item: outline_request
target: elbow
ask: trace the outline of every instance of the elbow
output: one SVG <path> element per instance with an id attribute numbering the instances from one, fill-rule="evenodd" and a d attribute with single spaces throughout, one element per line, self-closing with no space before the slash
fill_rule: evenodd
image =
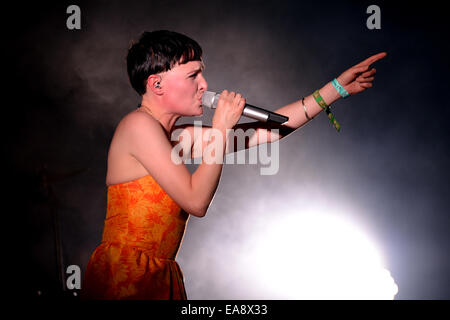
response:
<path id="1" fill-rule="evenodd" d="M 207 208 L 201 208 L 196 210 L 191 214 L 199 218 L 201 218 L 205 216 L 207 212 Z"/>
<path id="2" fill-rule="evenodd" d="M 198 212 L 194 214 L 191 214 L 198 218 L 202 218 L 206 215 L 206 211 L 201 211 L 203 212 Z"/>
<path id="3" fill-rule="evenodd" d="M 202 218 L 207 215 L 206 214 L 206 213 L 208 210 L 209 205 L 203 206 L 204 205 L 199 205 L 194 211 L 193 215 L 197 217 L 198 218 Z"/>
<path id="4" fill-rule="evenodd" d="M 189 209 L 191 210 L 187 211 L 192 215 L 196 217 L 201 218 L 205 216 L 207 212 L 208 208 L 208 206 L 204 206 L 200 205 L 199 206 L 195 206 Z"/>

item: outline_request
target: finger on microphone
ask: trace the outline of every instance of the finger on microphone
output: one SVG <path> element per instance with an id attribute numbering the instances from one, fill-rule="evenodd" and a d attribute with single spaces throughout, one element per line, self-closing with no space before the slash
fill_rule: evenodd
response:
<path id="1" fill-rule="evenodd" d="M 240 102 L 239 100 L 239 105 L 240 109 L 243 109 L 244 108 L 246 103 L 246 99 L 245 98 L 241 98 Z"/>

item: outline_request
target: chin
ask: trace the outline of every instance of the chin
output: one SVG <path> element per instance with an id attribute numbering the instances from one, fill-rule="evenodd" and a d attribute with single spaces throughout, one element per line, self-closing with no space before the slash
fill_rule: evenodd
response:
<path id="1" fill-rule="evenodd" d="M 204 115 L 203 114 L 203 106 L 201 105 L 197 108 L 199 109 L 197 113 L 195 114 L 198 116 Z"/>

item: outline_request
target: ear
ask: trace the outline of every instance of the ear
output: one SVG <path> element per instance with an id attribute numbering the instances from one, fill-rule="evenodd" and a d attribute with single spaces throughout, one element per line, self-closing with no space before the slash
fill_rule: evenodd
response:
<path id="1" fill-rule="evenodd" d="M 161 80 L 162 80 L 161 76 L 152 74 L 154 75 L 150 75 L 147 80 L 147 88 L 146 86 L 147 92 L 151 91 L 155 94 L 157 95 L 161 95 L 163 91 L 162 90 Z"/>

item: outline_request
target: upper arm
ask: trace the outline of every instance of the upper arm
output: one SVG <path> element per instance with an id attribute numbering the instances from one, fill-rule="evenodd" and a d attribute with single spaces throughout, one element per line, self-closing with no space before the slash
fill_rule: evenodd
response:
<path id="1" fill-rule="evenodd" d="M 170 142 L 167 138 L 165 132 L 158 122 L 144 114 L 136 113 L 126 119 L 123 124 L 125 137 L 129 154 L 139 161 L 167 194 L 181 207 L 187 212 L 191 214 L 196 214 L 196 209 L 195 200 L 191 195 L 191 174 L 183 163 L 177 163 L 172 158 L 172 146 Z"/>
<path id="2" fill-rule="evenodd" d="M 254 122 L 238 124 L 234 127 L 232 132 L 228 137 L 226 154 L 250 148 L 259 144 L 274 142 L 289 134 L 295 130 L 288 127 L 275 124 L 270 124 L 257 121 L 259 122 Z M 196 158 L 201 157 L 207 145 L 207 139 L 202 139 L 206 136 L 206 131 L 212 128 L 209 126 L 204 126 L 182 125 L 176 127 L 171 139 L 177 144 L 180 151 L 184 150 L 183 154 L 187 158 Z"/>
<path id="3" fill-rule="evenodd" d="M 275 142 L 294 131 L 294 129 L 279 124 L 273 123 L 268 123 L 257 121 L 258 122 L 253 122 L 238 124 L 233 128 L 235 140 L 233 145 L 235 150 L 229 152 L 242 151 L 243 141 L 240 144 L 238 140 L 245 139 L 245 149 L 247 149 L 260 144 L 269 143 Z"/>

